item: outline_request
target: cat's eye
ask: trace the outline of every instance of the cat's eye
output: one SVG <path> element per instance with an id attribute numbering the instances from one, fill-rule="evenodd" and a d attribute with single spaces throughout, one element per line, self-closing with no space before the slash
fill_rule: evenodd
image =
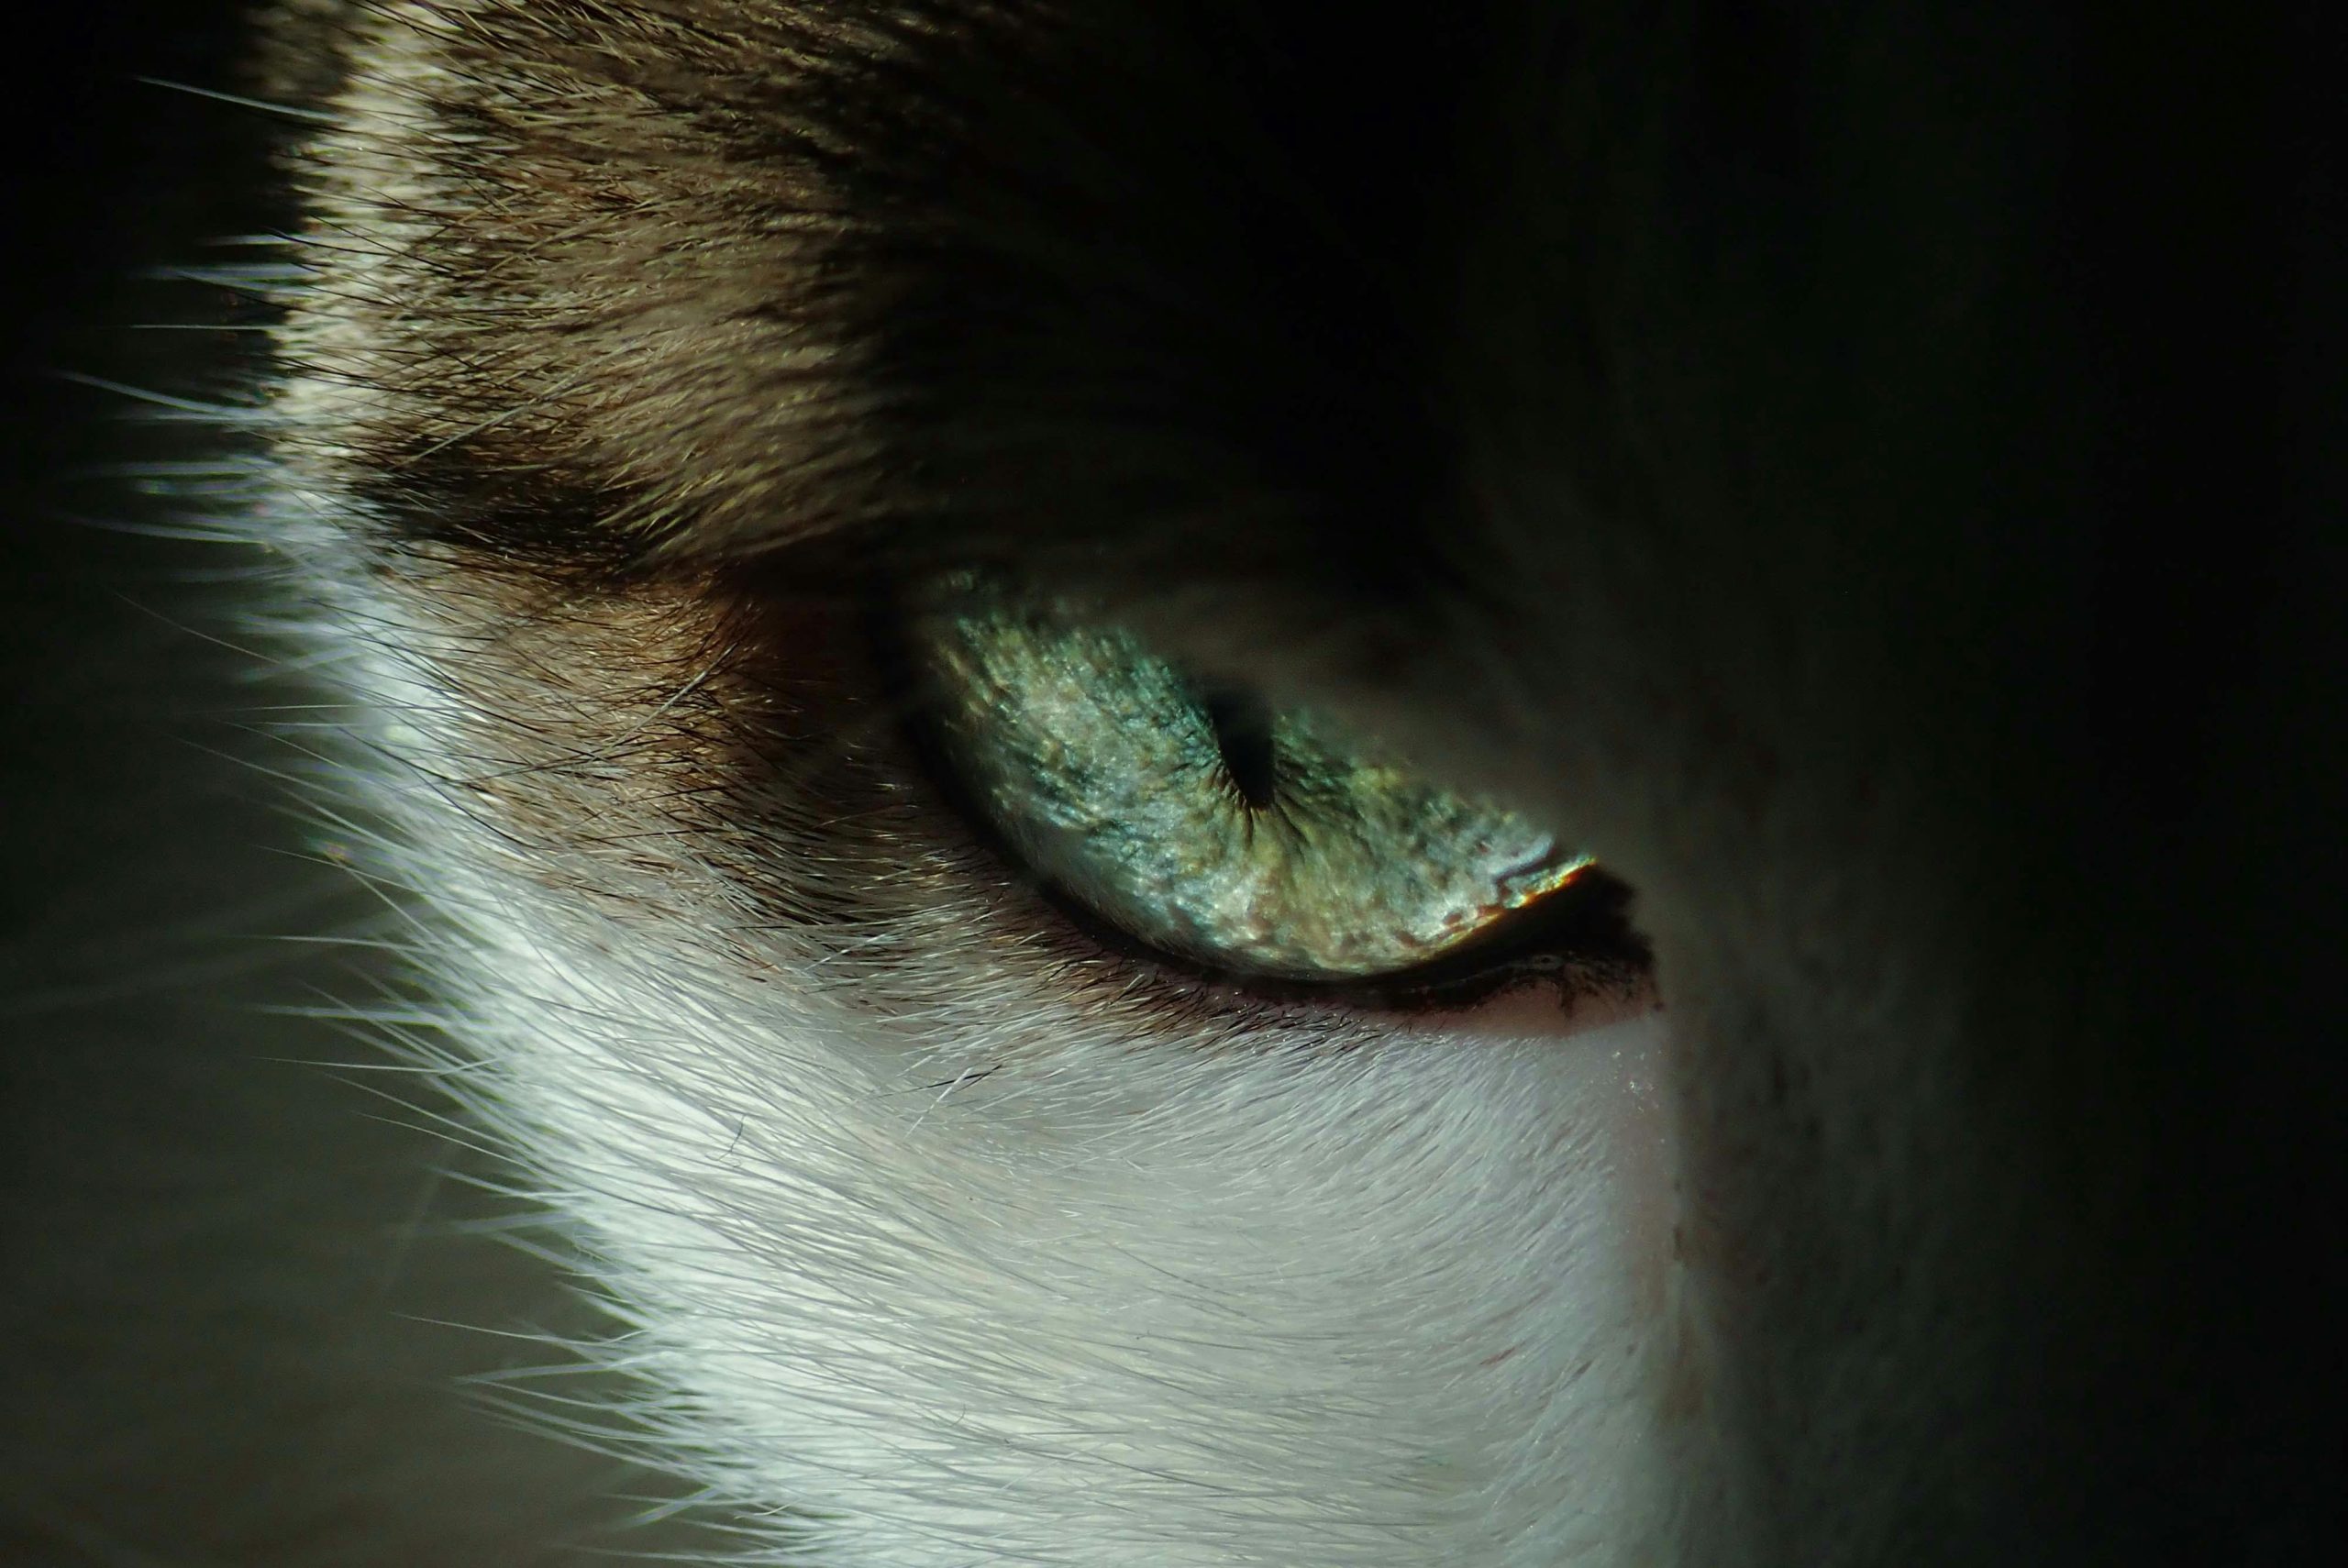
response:
<path id="1" fill-rule="evenodd" d="M 1132 634 L 968 576 L 956 579 L 914 617 L 914 651 L 931 695 L 932 721 L 943 761 L 969 804 L 1013 856 L 1059 893 L 1139 943 L 1225 976 L 1291 982 L 1361 982 L 1416 971 L 1485 941 L 1591 874 L 1590 862 L 1515 812 L 1457 795 L 1311 710 L 1273 710 L 1246 691 L 1217 687 L 1152 654 Z"/>

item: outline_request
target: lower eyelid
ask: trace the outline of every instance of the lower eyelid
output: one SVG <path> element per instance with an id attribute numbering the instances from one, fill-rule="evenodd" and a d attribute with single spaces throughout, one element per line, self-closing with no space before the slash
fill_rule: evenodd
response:
<path id="1" fill-rule="evenodd" d="M 1555 1039 L 1601 1029 L 1663 1010 L 1663 1003 L 1651 974 L 1642 972 L 1622 976 L 1617 983 L 1572 983 L 1543 978 L 1506 987 L 1481 999 L 1455 1008 L 1434 1006 L 1415 1015 L 1412 1024 L 1461 1039 Z"/>
<path id="2" fill-rule="evenodd" d="M 1100 977 L 1103 1004 L 1123 1010 L 1158 1010 L 1191 1021 L 1212 1017 L 1231 1024 L 1329 1031 L 1433 1034 L 1466 1041 L 1556 1041 L 1660 1011 L 1661 999 L 1644 956 L 1600 959 L 1557 958 L 1501 969 L 1423 989 L 1265 982 L 1183 970 L 1112 932 L 1095 935 L 1095 922 L 1031 896 L 990 911 L 990 919 L 1018 923 L 1040 933 L 1052 950 L 1065 956 L 1060 969 Z"/>

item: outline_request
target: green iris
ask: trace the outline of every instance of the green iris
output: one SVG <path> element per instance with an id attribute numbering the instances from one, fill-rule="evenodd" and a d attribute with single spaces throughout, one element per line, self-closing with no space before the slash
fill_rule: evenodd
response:
<path id="1" fill-rule="evenodd" d="M 966 580 L 922 625 L 919 642 L 939 696 L 939 726 L 949 759 L 977 807 L 1030 867 L 1126 933 L 1170 953 L 1235 974 L 1295 980 L 1359 979 L 1408 969 L 1440 956 L 1509 914 L 1563 887 L 1589 863 L 1514 812 L 1462 798 L 1371 754 L 1332 723 L 1306 710 L 1269 712 L 1246 695 L 1207 688 L 1115 628 L 1078 624 Z"/>

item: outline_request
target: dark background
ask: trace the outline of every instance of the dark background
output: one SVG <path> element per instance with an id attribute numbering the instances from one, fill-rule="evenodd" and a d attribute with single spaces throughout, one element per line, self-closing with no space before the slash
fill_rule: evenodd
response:
<path id="1" fill-rule="evenodd" d="M 11 171 L 9 269 L 14 282 L 6 366 L 8 481 L 11 494 L 56 497 L 60 476 L 105 445 L 105 399 L 76 394 L 57 378 L 61 370 L 105 374 L 127 369 L 153 352 L 126 328 L 164 306 L 167 293 L 139 281 L 139 269 L 189 260 L 202 241 L 257 212 L 250 155 L 259 149 L 264 116 L 141 83 L 144 76 L 223 92 L 237 90 L 240 6 L 219 0 L 102 0 L 48 8 L 41 17 L 42 47 L 24 56 L 5 105 Z M 18 552 L 28 544 L 71 551 L 77 544 L 20 520 L 12 531 Z"/>
<path id="2" fill-rule="evenodd" d="M 343 1023 L 296 1010 L 383 996 L 393 966 L 371 956 L 383 906 L 333 865 L 333 841 L 286 783 L 307 764 L 297 725 L 328 698 L 272 661 L 250 623 L 269 556 L 216 524 L 237 513 L 205 469 L 253 447 L 236 423 L 194 423 L 127 391 L 249 405 L 262 314 L 234 289 L 184 274 L 256 254 L 222 242 L 285 225 L 266 171 L 279 118 L 138 80 L 243 93 L 241 6 L 204 0 L 83 0 L 39 11 L 39 45 L 19 51 L 6 95 L 10 292 L 0 382 L 6 547 L 0 571 L 0 1562 L 29 1568 L 116 1568 L 141 1562 L 537 1568 L 609 1561 L 595 1536 L 673 1486 L 537 1434 L 453 1394 L 466 1378 L 561 1359 L 502 1330 L 589 1331 L 562 1274 L 474 1228 L 500 1208 L 469 1185 L 486 1170 L 353 1064 L 371 1055 Z M 677 1540 L 631 1529 L 641 1550 Z"/>
<path id="3" fill-rule="evenodd" d="M 121 464 L 197 455 L 196 431 L 143 420 L 138 402 L 74 378 L 94 378 L 176 395 L 226 393 L 241 360 L 237 337 L 185 328 L 231 321 L 237 307 L 226 291 L 150 276 L 157 270 L 221 258 L 214 237 L 267 223 L 256 174 L 267 127 L 262 116 L 140 82 L 141 76 L 234 90 L 240 7 L 215 0 L 101 0 L 43 9 L 41 48 L 24 55 L 6 99 L 11 284 L 0 405 L 6 438 L 6 559 L 0 567 L 0 660 L 12 697 L 0 771 L 10 870 L 0 896 L 0 944 L 39 936 L 88 841 L 108 828 L 82 810 L 127 764 L 110 699 L 127 694 L 116 677 L 188 655 L 184 639 L 156 645 L 151 630 L 175 587 L 217 565 L 216 553 L 146 535 L 173 508 L 123 481 Z"/>

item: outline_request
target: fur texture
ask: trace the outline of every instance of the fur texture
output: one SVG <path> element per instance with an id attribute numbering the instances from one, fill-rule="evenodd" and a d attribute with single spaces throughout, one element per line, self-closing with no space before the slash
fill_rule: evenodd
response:
<path id="1" fill-rule="evenodd" d="M 1655 1412 L 1678 1328 L 1635 1311 L 1609 1116 L 1655 1026 L 1557 1051 L 1541 1028 L 1479 1043 L 1314 1009 L 1153 997 L 995 871 L 920 790 L 836 580 L 762 564 L 782 536 L 821 539 L 847 525 L 868 423 L 852 422 L 855 304 L 794 292 L 866 238 L 852 209 L 826 215 L 823 111 L 833 75 L 936 46 L 901 17 L 857 29 L 763 11 L 594 15 L 536 6 L 437 9 L 362 19 L 329 131 L 304 153 L 317 218 L 283 336 L 282 472 L 267 525 L 332 605 L 322 625 L 366 703 L 385 873 L 428 903 L 433 986 L 464 1056 L 470 1116 L 526 1157 L 633 1328 L 627 1359 L 660 1394 L 641 1424 L 678 1465 L 762 1521 L 753 1555 L 825 1562 L 1544 1562 L 1660 1553 L 1669 1514 Z"/>
<path id="2" fill-rule="evenodd" d="M 2325 1021 L 2341 882 L 2326 822 L 2339 723 L 2316 346 L 2338 340 L 2318 259 L 2336 229 L 2300 34 L 2248 24 L 2221 40 L 1973 5 L 1893 17 L 1489 2 L 1373 28 L 1305 8 L 1131 0 L 1070 5 L 289 0 L 271 10 L 260 91 L 294 118 L 282 162 L 301 215 L 272 270 L 263 451 L 216 498 L 273 557 L 267 637 L 334 705 L 295 731 L 334 856 L 361 868 L 409 970 L 395 999 L 349 1009 L 491 1189 L 488 1214 L 587 1282 L 602 1331 L 570 1317 L 509 1328 L 543 1282 L 485 1278 L 452 1310 L 547 1369 L 537 1420 L 636 1468 L 567 1466 L 421 1425 L 380 1447 L 420 1467 L 415 1486 L 298 1487 L 308 1531 L 224 1529 L 238 1561 L 556 1561 L 592 1500 L 667 1474 L 637 1543 L 682 1556 L 812 1567 L 2290 1561 L 2330 1529 L 2329 1476 L 2304 1435 L 2329 1341 L 2298 1333 L 2274 1278 L 2331 1164 L 2341 1078 Z M 906 738 L 889 652 L 899 589 L 967 564 L 1014 569 L 1113 613 L 1210 671 L 1350 715 L 1589 847 L 1634 887 L 1666 1011 L 1593 1021 L 1536 988 L 1478 1016 L 1379 1013 L 1203 984 L 1110 950 L 981 849 Z M 469 1476 L 495 1520 L 440 1551 L 381 1498 Z M 2182 573 L 2150 546 L 2156 523 L 2241 520 Z"/>

